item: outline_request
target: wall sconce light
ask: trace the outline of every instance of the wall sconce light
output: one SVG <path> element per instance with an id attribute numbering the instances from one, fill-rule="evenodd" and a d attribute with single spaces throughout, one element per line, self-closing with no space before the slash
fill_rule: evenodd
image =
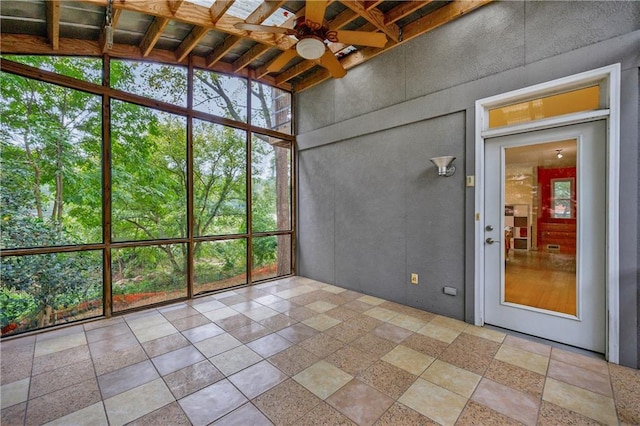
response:
<path id="1" fill-rule="evenodd" d="M 558 159 L 559 159 L 563 158 L 562 149 L 561 149 L 554 150 L 558 153 L 556 155 Z"/>
<path id="2" fill-rule="evenodd" d="M 455 173 L 456 167 L 451 163 L 457 158 L 453 156 L 442 156 L 440 157 L 434 157 L 429 160 L 434 163 L 438 168 L 438 176 L 449 177 Z"/>

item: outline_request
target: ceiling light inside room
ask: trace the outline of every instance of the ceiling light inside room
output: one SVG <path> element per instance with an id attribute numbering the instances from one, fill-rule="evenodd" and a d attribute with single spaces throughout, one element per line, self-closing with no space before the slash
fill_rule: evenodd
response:
<path id="1" fill-rule="evenodd" d="M 320 58 L 324 54 L 325 50 L 325 46 L 322 40 L 318 38 L 312 37 L 307 37 L 299 41 L 296 45 L 296 50 L 299 55 L 304 58 L 312 60 Z"/>
<path id="2" fill-rule="evenodd" d="M 559 159 L 563 158 L 562 149 L 557 149 L 556 152 L 557 154 L 556 155 L 558 159 Z"/>

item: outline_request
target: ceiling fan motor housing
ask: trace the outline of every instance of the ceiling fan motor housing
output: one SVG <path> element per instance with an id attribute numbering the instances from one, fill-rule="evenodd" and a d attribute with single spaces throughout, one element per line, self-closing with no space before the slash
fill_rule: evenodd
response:
<path id="1" fill-rule="evenodd" d="M 302 39 L 312 37 L 322 41 L 326 40 L 330 42 L 337 42 L 337 32 L 329 30 L 327 23 L 324 19 L 322 24 L 307 20 L 305 16 L 297 18 L 294 28 L 296 32 L 296 37 L 301 40 Z"/>

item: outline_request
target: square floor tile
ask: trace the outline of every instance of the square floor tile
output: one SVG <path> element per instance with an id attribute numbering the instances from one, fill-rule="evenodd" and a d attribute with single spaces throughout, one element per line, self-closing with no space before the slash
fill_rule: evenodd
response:
<path id="1" fill-rule="evenodd" d="M 46 426 L 60 426 L 77 425 L 108 426 L 107 418 L 104 406 L 102 402 L 99 402 L 94 404 L 47 423 Z"/>
<path id="2" fill-rule="evenodd" d="M 398 426 L 403 425 L 436 426 L 441 426 L 427 417 L 408 407 L 403 404 L 396 402 L 391 406 L 375 424 L 377 426 Z"/>
<path id="3" fill-rule="evenodd" d="M 213 423 L 212 425 L 227 426 L 245 426 L 249 425 L 254 426 L 271 426 L 274 424 L 251 403 L 247 403 Z"/>
<path id="4" fill-rule="evenodd" d="M 29 400 L 26 415 L 26 425 L 43 424 L 102 401 L 96 378 L 92 378 L 79 384 L 70 386 L 53 392 L 34 399 Z"/>
<path id="5" fill-rule="evenodd" d="M 278 312 L 274 310 L 264 306 L 260 306 L 247 311 L 243 314 L 250 318 L 254 321 L 258 322 L 270 317 L 274 316 L 278 314 Z"/>
<path id="6" fill-rule="evenodd" d="M 543 400 L 550 402 L 556 405 L 573 411 L 581 414 L 605 424 L 614 425 L 618 423 L 616 411 L 613 399 L 570 384 L 564 383 L 555 379 L 548 377 L 546 381 L 543 396 Z"/>
<path id="7" fill-rule="evenodd" d="M 417 376 L 383 361 L 378 361 L 357 376 L 357 378 L 394 399 L 399 398 L 416 380 Z"/>
<path id="8" fill-rule="evenodd" d="M 162 379 L 157 379 L 153 381 L 104 400 L 104 403 L 109 421 L 110 425 L 123 425 L 174 401 L 174 398 Z"/>
<path id="9" fill-rule="evenodd" d="M 292 343 L 275 333 L 273 333 L 248 343 L 247 346 L 255 352 L 262 356 L 263 358 L 267 358 L 292 346 Z"/>
<path id="10" fill-rule="evenodd" d="M 275 367 L 266 361 L 262 361 L 243 370 L 228 377 L 228 378 L 247 398 L 252 399 L 287 379 L 288 377 Z"/>
<path id="11" fill-rule="evenodd" d="M 419 334 L 424 335 L 444 342 L 448 344 L 452 343 L 460 334 L 462 332 L 435 324 L 428 323 L 416 332 Z"/>
<path id="12" fill-rule="evenodd" d="M 460 414 L 467 403 L 467 399 L 448 390 L 427 381 L 419 378 L 402 396 L 398 401 L 403 404 L 439 423 L 443 425 L 454 425 Z"/>
<path id="13" fill-rule="evenodd" d="M 230 331 L 229 333 L 241 342 L 246 343 L 267 335 L 272 333 L 272 331 L 258 323 L 254 322 L 250 324 Z"/>
<path id="14" fill-rule="evenodd" d="M 438 315 L 430 321 L 431 324 L 441 326 L 462 332 L 470 325 L 465 322 L 448 317 Z"/>
<path id="15" fill-rule="evenodd" d="M 185 318 L 191 316 L 198 315 L 200 312 L 185 303 L 181 303 L 181 304 L 159 309 L 159 311 L 167 320 L 172 321 L 179 319 Z"/>
<path id="16" fill-rule="evenodd" d="M 537 373 L 545 375 L 546 374 L 549 361 L 549 358 L 536 354 L 512 346 L 502 345 L 495 356 L 495 359 L 528 369 Z"/>
<path id="17" fill-rule="evenodd" d="M 464 330 L 465 333 L 497 342 L 498 343 L 502 343 L 507 335 L 504 333 L 489 329 L 485 327 L 480 327 L 473 325 L 468 325 Z"/>
<path id="18" fill-rule="evenodd" d="M 191 426 L 191 423 L 182 409 L 176 401 L 175 401 L 135 420 L 126 426 L 162 426 L 166 425 L 177 426 Z"/>
<path id="19" fill-rule="evenodd" d="M 26 378 L 21 380 L 6 384 L 0 387 L 1 403 L 1 408 L 4 409 L 13 405 L 18 404 L 22 402 L 27 401 L 29 392 L 30 378 Z"/>
<path id="20" fill-rule="evenodd" d="M 343 347 L 344 343 L 324 333 L 320 333 L 302 342 L 299 346 L 308 351 L 321 358 L 323 358 L 335 352 Z"/>
<path id="21" fill-rule="evenodd" d="M 216 324 L 211 323 L 192 328 L 182 332 L 182 333 L 190 342 L 195 343 L 215 336 L 224 333 L 224 330 L 217 326 Z"/>
<path id="22" fill-rule="evenodd" d="M 528 393 L 538 398 L 541 398 L 544 386 L 545 376 L 515 365 L 494 359 L 483 377 L 493 380 L 493 381 L 523 392 Z"/>
<path id="23" fill-rule="evenodd" d="M 30 399 L 76 384 L 95 377 L 95 371 L 91 360 L 84 360 L 72 365 L 67 365 L 54 370 L 48 371 L 39 375 L 35 375 L 31 377 L 29 396 Z"/>
<path id="24" fill-rule="evenodd" d="M 179 319 L 173 320 L 171 322 L 177 330 L 182 331 L 210 323 L 211 321 L 205 316 L 201 314 L 195 315 Z"/>
<path id="25" fill-rule="evenodd" d="M 155 357 L 181 348 L 189 345 L 189 341 L 180 333 L 175 333 L 170 335 L 149 341 L 142 344 L 142 346 L 149 357 Z"/>
<path id="26" fill-rule="evenodd" d="M 178 331 L 170 322 L 166 322 L 147 328 L 141 328 L 133 331 L 136 337 L 140 343 L 143 343 L 178 332 Z"/>
<path id="27" fill-rule="evenodd" d="M 371 333 L 369 333 L 351 342 L 349 345 L 365 353 L 377 358 L 380 358 L 392 350 L 396 345 L 395 343 L 377 336 Z"/>
<path id="28" fill-rule="evenodd" d="M 325 399 L 350 381 L 353 377 L 335 366 L 325 361 L 319 361 L 296 375 L 292 378 L 321 399 Z"/>
<path id="29" fill-rule="evenodd" d="M 535 425 L 537 420 L 537 415 L 539 407 L 540 399 L 530 394 L 525 393 L 503 385 L 488 379 L 483 378 L 472 396 L 472 400 L 488 407 L 511 418 L 519 421 L 527 425 Z"/>
<path id="30" fill-rule="evenodd" d="M 417 318 L 403 314 L 399 314 L 389 320 L 388 323 L 404 328 L 413 332 L 416 332 L 427 324 L 426 322 Z"/>
<path id="31" fill-rule="evenodd" d="M 467 405 L 459 417 L 455 425 L 458 426 L 496 425 L 505 426 L 522 426 L 522 423 L 506 416 L 488 407 L 473 401 L 468 401 Z M 552 423 L 553 426 L 558 426 L 558 423 Z M 581 426 L 587 426 L 580 423 L 575 423 Z M 565 424 L 574 424 L 572 423 L 562 423 Z M 542 426 L 540 422 L 538 426 Z"/>
<path id="32" fill-rule="evenodd" d="M 223 353 L 210 358 L 211 362 L 224 374 L 228 376 L 241 370 L 262 360 L 262 357 L 247 347 L 243 345 L 238 347 L 237 347 Z"/>
<path id="33" fill-rule="evenodd" d="M 142 362 L 128 366 L 123 368 L 98 377 L 98 381 L 101 391 L 103 399 L 107 399 L 111 397 L 144 384 L 160 378 L 151 361 L 147 360 Z"/>
<path id="34" fill-rule="evenodd" d="M 224 375 L 218 370 L 207 360 L 189 366 L 164 376 L 164 380 L 167 385 L 176 399 L 180 399 L 192 393 L 223 379 Z"/>
<path id="35" fill-rule="evenodd" d="M 193 308 L 199 312 L 204 314 L 205 313 L 210 312 L 214 310 L 226 307 L 226 305 L 217 300 L 211 300 L 205 302 L 192 305 Z"/>
<path id="36" fill-rule="evenodd" d="M 331 425 L 340 426 L 358 426 L 347 417 L 335 409 L 325 402 L 320 402 L 316 407 L 301 418 L 296 423 L 307 426 L 327 426 Z"/>
<path id="37" fill-rule="evenodd" d="M 225 352 L 229 350 L 242 345 L 242 343 L 231 335 L 225 333 L 201 341 L 196 343 L 194 346 L 208 358 L 212 357 Z"/>
<path id="38" fill-rule="evenodd" d="M 337 307 L 337 305 L 323 301 L 315 301 L 315 302 L 307 304 L 306 307 L 318 313 L 323 313 L 333 309 Z"/>
<path id="39" fill-rule="evenodd" d="M 436 358 L 440 356 L 448 346 L 448 344 L 439 340 L 421 334 L 415 333 L 402 341 L 402 345 L 410 348 L 429 356 Z"/>
<path id="40" fill-rule="evenodd" d="M 594 372 L 606 375 L 609 374 L 607 362 L 601 359 L 572 352 L 557 348 L 553 348 L 551 352 L 551 358 L 560 361 L 585 369 L 594 371 Z"/>
<path id="41" fill-rule="evenodd" d="M 635 424 L 634 423 L 640 424 L 640 404 L 636 403 L 640 400 L 640 370 L 630 368 L 609 363 L 610 375 L 615 397 L 615 402 L 620 421 L 623 423 Z"/>
<path id="42" fill-rule="evenodd" d="M 218 382 L 179 400 L 178 402 L 194 426 L 206 425 L 229 413 L 249 401 L 226 379 Z"/>
<path id="43" fill-rule="evenodd" d="M 80 332 L 69 335 L 65 335 L 44 340 L 37 340 L 36 343 L 34 356 L 37 357 L 47 355 L 52 353 L 87 344 L 86 336 L 84 332 Z"/>
<path id="44" fill-rule="evenodd" d="M 442 361 L 435 360 L 420 377 L 430 382 L 440 386 L 466 398 L 470 397 L 480 381 L 481 376 Z"/>
<path id="45" fill-rule="evenodd" d="M 218 325 L 223 329 L 228 332 L 236 329 L 242 327 L 249 325 L 254 321 L 250 318 L 242 314 L 238 313 L 237 314 L 221 319 L 215 321 L 217 325 Z"/>
<path id="46" fill-rule="evenodd" d="M 358 301 L 372 305 L 376 306 L 381 304 L 385 302 L 385 300 L 373 296 L 367 295 L 366 295 L 357 299 Z"/>
<path id="47" fill-rule="evenodd" d="M 364 312 L 364 314 L 385 322 L 388 321 L 398 315 L 398 313 L 387 309 L 377 306 L 373 308 Z"/>
<path id="48" fill-rule="evenodd" d="M 193 346 L 188 346 L 151 359 L 152 361 L 161 375 L 163 376 L 183 368 L 201 361 L 205 359 L 203 355 Z"/>
<path id="49" fill-rule="evenodd" d="M 268 361 L 270 362 L 286 374 L 292 376 L 300 372 L 318 361 L 318 358 L 312 353 L 299 346 L 295 345 L 269 358 Z"/>
<path id="50" fill-rule="evenodd" d="M 276 332 L 281 336 L 294 343 L 300 343 L 305 340 L 319 333 L 317 330 L 302 323 L 298 323 Z"/>
<path id="51" fill-rule="evenodd" d="M 401 343 L 405 339 L 413 334 L 412 332 L 406 329 L 390 324 L 386 323 L 374 329 L 372 333 L 379 337 L 383 338 L 397 344 Z"/>
<path id="52" fill-rule="evenodd" d="M 319 331 L 324 331 L 338 324 L 343 321 L 339 320 L 324 314 L 319 314 L 305 320 L 302 323 L 315 329 Z"/>
<path id="53" fill-rule="evenodd" d="M 547 357 L 549 357 L 551 353 L 551 346 L 525 339 L 517 337 L 511 335 L 507 335 L 504 341 L 504 345 L 512 346 L 540 355 Z"/>
<path id="54" fill-rule="evenodd" d="M 543 400 L 541 404 L 538 419 L 537 426 L 556 426 L 560 424 L 565 425 L 594 426 L 600 426 L 603 424 L 583 415 Z M 639 422 L 629 423 L 621 423 L 622 424 L 636 424 Z"/>
<path id="55" fill-rule="evenodd" d="M 239 313 L 233 309 L 229 307 L 225 306 L 218 309 L 214 309 L 214 310 L 203 313 L 205 317 L 212 321 L 216 321 L 233 316 Z"/>
<path id="56" fill-rule="evenodd" d="M 327 362 L 329 362 L 344 371 L 354 376 L 365 370 L 375 362 L 378 360 L 377 357 L 359 350 L 349 345 L 345 345 L 345 346 L 325 358 Z"/>
<path id="57" fill-rule="evenodd" d="M 434 358 L 423 354 L 407 347 L 399 345 L 380 359 L 417 376 L 423 373 L 426 369 L 434 360 Z"/>
<path id="58" fill-rule="evenodd" d="M 393 404 L 394 400 L 388 396 L 369 386 L 357 380 L 352 380 L 332 395 L 326 400 L 329 404 L 358 424 L 362 426 L 371 425 Z"/>
<path id="59" fill-rule="evenodd" d="M 293 380 L 289 379 L 261 395 L 253 400 L 254 405 L 270 419 L 275 425 L 291 425 L 298 424 L 297 420 L 310 411 L 322 401 L 305 388 Z"/>

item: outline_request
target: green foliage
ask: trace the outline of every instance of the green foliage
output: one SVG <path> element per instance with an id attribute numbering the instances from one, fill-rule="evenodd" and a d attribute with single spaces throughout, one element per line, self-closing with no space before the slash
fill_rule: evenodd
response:
<path id="1" fill-rule="evenodd" d="M 5 287 L 0 287 L 0 326 L 5 327 L 25 317 L 33 317 L 37 311 L 37 304 L 32 295 L 22 291 L 13 291 Z"/>
<path id="2" fill-rule="evenodd" d="M 0 72 L 0 152 L 0 248 L 51 247 L 102 242 L 102 97 L 2 72 Z M 112 241 L 145 241 L 188 236 L 187 212 L 187 118 L 122 101 L 110 99 L 110 144 Z M 78 311 L 79 307 L 101 302 L 103 266 L 100 250 L 1 257 L 0 316 L 3 326 L 15 321 L 33 329 L 60 320 L 55 312 Z M 194 217 L 192 233 L 196 236 L 243 234 L 247 232 L 247 131 L 194 119 L 192 128 Z M 186 289 L 187 244 L 166 244 L 111 250 L 113 295 L 180 291 Z M 186 68 L 139 62 L 111 60 L 111 87 L 180 105 L 186 105 Z M 252 137 L 252 232 L 275 230 L 280 225 L 276 184 L 279 172 L 270 140 Z M 194 72 L 194 108 L 246 123 L 246 80 L 204 71 Z M 200 283 L 231 279 L 246 273 L 246 239 L 197 243 L 194 247 L 195 279 Z M 102 67 L 100 59 L 35 56 L 10 58 L 44 70 L 100 84 Z M 253 267 L 273 264 L 278 255 L 278 237 L 253 238 Z M 261 89 L 254 113 L 263 121 L 270 117 L 271 94 Z"/>

